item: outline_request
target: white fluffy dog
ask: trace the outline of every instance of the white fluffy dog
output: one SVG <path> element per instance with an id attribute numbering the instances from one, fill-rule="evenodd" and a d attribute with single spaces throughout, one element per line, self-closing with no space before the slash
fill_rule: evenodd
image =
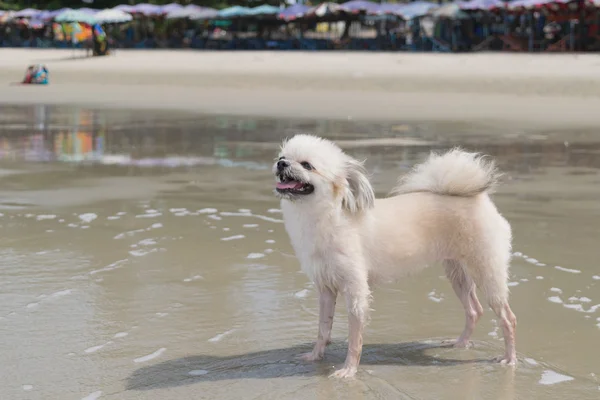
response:
<path id="1" fill-rule="evenodd" d="M 506 351 L 498 361 L 509 364 L 516 364 L 515 336 L 516 319 L 509 306 L 507 281 L 511 249 L 511 228 L 487 195 L 495 186 L 498 176 L 493 162 L 488 162 L 478 155 L 455 149 L 441 155 L 432 154 L 427 161 L 402 178 L 390 198 L 376 199 L 362 164 L 346 154 L 333 142 L 310 135 L 297 135 L 284 143 L 273 169 L 277 181 L 276 192 L 280 198 L 286 229 L 303 270 L 315 284 L 319 294 L 319 327 L 317 340 L 312 352 L 300 356 L 307 361 L 320 360 L 330 339 L 337 293 L 344 295 L 349 317 L 348 351 L 344 366 L 332 375 L 339 377 L 352 377 L 357 372 L 363 345 L 362 332 L 368 319 L 371 285 L 396 280 L 422 269 L 432 263 L 441 262 L 457 296 L 466 310 L 466 326 L 454 346 L 469 347 L 471 334 L 483 310 L 476 293 L 477 287 L 482 291 L 488 304 L 498 317 L 502 326 Z"/>

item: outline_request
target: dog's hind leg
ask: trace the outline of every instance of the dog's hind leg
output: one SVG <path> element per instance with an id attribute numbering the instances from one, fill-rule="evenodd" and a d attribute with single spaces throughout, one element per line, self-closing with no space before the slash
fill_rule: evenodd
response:
<path id="1" fill-rule="evenodd" d="M 469 267 L 477 267 L 468 269 L 476 284 L 483 292 L 489 305 L 497 316 L 502 327 L 505 346 L 505 351 L 504 356 L 497 358 L 500 363 L 513 365 L 516 364 L 516 330 L 517 320 L 509 305 L 508 300 L 509 292 L 507 283 L 508 279 L 508 264 L 509 256 L 496 258 L 490 257 L 483 259 L 469 261 Z"/>
<path id="2" fill-rule="evenodd" d="M 454 347 L 458 347 L 467 348 L 471 346 L 470 339 L 477 322 L 483 313 L 483 309 L 477 297 L 476 290 L 476 286 L 472 278 L 468 275 L 460 262 L 453 260 L 445 260 L 444 265 L 446 274 L 451 283 L 456 294 L 464 307 L 466 320 L 464 329 L 461 335 L 454 343 Z"/>

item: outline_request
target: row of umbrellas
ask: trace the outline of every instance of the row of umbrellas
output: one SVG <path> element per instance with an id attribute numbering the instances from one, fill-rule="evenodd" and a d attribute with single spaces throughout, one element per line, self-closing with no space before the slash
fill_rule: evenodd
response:
<path id="1" fill-rule="evenodd" d="M 362 0 L 354 0 L 343 4 L 329 3 L 324 3 L 314 7 L 296 4 L 285 9 L 279 13 L 279 18 L 290 21 L 296 19 L 316 16 L 321 17 L 329 14 L 344 13 L 355 13 L 362 12 L 368 15 L 395 15 L 406 20 L 417 18 L 429 15 L 440 17 L 466 17 L 465 11 L 483 11 L 506 10 L 512 11 L 531 10 L 545 8 L 557 8 L 562 5 L 577 4 L 579 0 L 515 0 L 507 2 L 500 0 L 460 0 L 442 5 L 427 1 L 416 1 L 408 3 L 378 3 Z M 600 6 L 600 0 L 586 0 L 587 5 Z"/>
<path id="2" fill-rule="evenodd" d="M 121 23 L 130 21 L 133 19 L 132 15 L 119 10 L 111 9 L 100 10 L 86 9 L 84 8 L 75 10 L 75 9 L 64 8 L 59 10 L 51 11 L 43 11 L 32 9 L 26 9 L 15 12 L 4 12 L 0 11 L 0 21 L 5 21 L 11 19 L 30 19 L 29 26 L 43 25 L 47 21 L 53 20 L 57 22 L 74 22 L 85 23 L 89 25 L 112 23 Z"/>
<path id="3" fill-rule="evenodd" d="M 317 18 L 344 13 L 356 14 L 363 13 L 370 15 L 394 15 L 407 20 L 428 15 L 441 17 L 458 18 L 466 16 L 463 11 L 489 11 L 499 9 L 517 10 L 547 7 L 558 7 L 562 4 L 573 3 L 577 0 L 516 0 L 506 3 L 501 0 L 461 0 L 443 5 L 427 1 L 417 1 L 409 3 L 377 3 L 365 0 L 353 0 L 343 4 L 323 3 L 313 7 L 297 4 L 284 9 L 269 5 L 254 7 L 235 6 L 220 10 L 192 5 L 183 6 L 176 3 L 160 6 L 151 4 L 121 5 L 111 9 L 97 10 L 88 8 L 72 9 L 68 8 L 52 11 L 43 11 L 30 8 L 11 13 L 11 18 L 28 18 L 32 20 L 32 24 L 52 20 L 59 22 L 79 22 L 88 24 L 121 23 L 131 21 L 132 15 L 139 14 L 147 16 L 164 16 L 168 19 L 189 19 L 194 20 L 222 18 L 226 19 L 263 16 L 275 17 L 287 21 L 303 18 Z M 600 0 L 586 0 L 593 5 L 600 5 Z M 8 16 L 0 10 L 0 21 Z"/>

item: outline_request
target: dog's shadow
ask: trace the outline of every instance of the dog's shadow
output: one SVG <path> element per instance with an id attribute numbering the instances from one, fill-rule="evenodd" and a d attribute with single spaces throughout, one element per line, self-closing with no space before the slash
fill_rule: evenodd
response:
<path id="1" fill-rule="evenodd" d="M 317 363 L 306 363 L 295 359 L 298 354 L 310 351 L 312 343 L 290 347 L 222 357 L 210 355 L 195 355 L 167 361 L 138 369 L 127 380 L 127 390 L 147 390 L 188 385 L 204 381 L 220 381 L 242 379 L 260 379 L 281 378 L 295 376 L 325 376 L 333 372 L 332 366 L 341 364 L 345 358 L 346 343 L 336 342 L 328 347 L 326 359 Z M 375 365 L 389 365 L 450 367 L 459 365 L 491 362 L 490 358 L 463 359 L 449 358 L 428 354 L 435 353 L 435 349 L 442 351 L 451 347 L 439 341 L 426 341 L 395 344 L 369 344 L 364 346 L 360 366 Z M 447 354 L 457 355 L 453 350 L 447 350 Z M 474 354 L 461 353 L 468 357 Z"/>

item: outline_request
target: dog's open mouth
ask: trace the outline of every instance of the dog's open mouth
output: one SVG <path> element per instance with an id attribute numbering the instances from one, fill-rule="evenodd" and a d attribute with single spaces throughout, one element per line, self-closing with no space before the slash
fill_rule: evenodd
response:
<path id="1" fill-rule="evenodd" d="M 314 186 L 308 183 L 305 183 L 288 178 L 284 177 L 280 177 L 280 181 L 276 185 L 276 189 L 278 193 L 285 194 L 291 194 L 306 195 L 312 193 L 314 190 Z"/>

